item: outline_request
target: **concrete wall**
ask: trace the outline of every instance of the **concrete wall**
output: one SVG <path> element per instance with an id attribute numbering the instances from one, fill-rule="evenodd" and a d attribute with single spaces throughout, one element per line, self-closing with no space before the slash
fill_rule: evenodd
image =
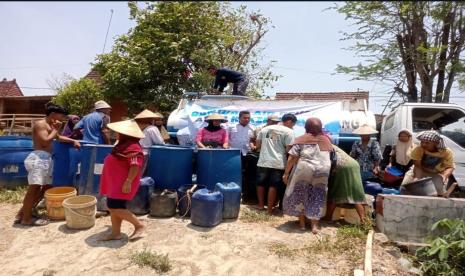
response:
<path id="1" fill-rule="evenodd" d="M 429 233 L 431 228 L 434 223 L 444 218 L 457 219 L 465 219 L 465 199 L 453 198 L 455 199 L 449 199 L 434 197 L 408 196 L 399 195 L 382 195 L 381 201 L 377 200 L 378 202 L 376 210 L 376 224 L 378 229 L 394 241 L 419 243 L 424 242 Z"/>

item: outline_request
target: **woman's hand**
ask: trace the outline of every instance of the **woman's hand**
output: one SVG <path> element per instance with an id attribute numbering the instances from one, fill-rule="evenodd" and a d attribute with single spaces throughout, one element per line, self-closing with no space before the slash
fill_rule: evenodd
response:
<path id="1" fill-rule="evenodd" d="M 131 192 L 131 185 L 132 183 L 127 179 L 126 179 L 123 184 L 122 189 L 122 193 L 123 193 L 127 194 Z"/>
<path id="2" fill-rule="evenodd" d="M 379 166 L 375 166 L 373 169 L 373 174 L 377 176 L 378 175 L 379 175 L 380 170 Z"/>
<path id="3" fill-rule="evenodd" d="M 288 174 L 284 174 L 282 178 L 283 181 L 285 185 L 287 185 L 289 180 L 289 175 Z"/>

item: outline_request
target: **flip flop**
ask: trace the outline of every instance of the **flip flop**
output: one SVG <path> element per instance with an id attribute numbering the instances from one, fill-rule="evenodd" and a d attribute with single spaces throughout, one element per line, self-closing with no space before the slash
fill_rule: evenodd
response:
<path id="1" fill-rule="evenodd" d="M 40 218 L 39 218 L 35 220 L 33 220 L 31 224 L 22 224 L 25 226 L 44 226 L 49 224 L 50 222 L 48 220 Z"/>

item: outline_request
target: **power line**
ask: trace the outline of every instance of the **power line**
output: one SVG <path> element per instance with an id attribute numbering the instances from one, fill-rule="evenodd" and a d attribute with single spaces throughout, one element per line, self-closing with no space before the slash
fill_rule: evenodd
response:
<path id="1" fill-rule="evenodd" d="M 56 90 L 51 88 L 34 87 L 21 86 L 20 87 L 20 88 L 25 89 L 30 89 L 45 90 Z"/>
<path id="2" fill-rule="evenodd" d="M 104 45 L 103 47 L 102 54 L 104 53 L 106 45 L 108 35 L 111 23 L 113 13 L 113 9 L 109 10 L 111 11 L 111 13 L 108 26 L 107 29 L 105 37 Z"/>
<path id="3" fill-rule="evenodd" d="M 26 66 L 8 67 L 0 67 L 0 70 L 9 70 L 26 69 L 36 69 L 43 68 L 60 67 L 79 66 L 84 66 L 84 65 L 88 66 L 90 64 L 64 64 L 60 65 L 44 65 Z"/>

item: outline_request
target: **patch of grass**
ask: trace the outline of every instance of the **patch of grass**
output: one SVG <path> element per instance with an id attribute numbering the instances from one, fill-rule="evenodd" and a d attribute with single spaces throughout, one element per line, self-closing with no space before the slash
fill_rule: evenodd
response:
<path id="1" fill-rule="evenodd" d="M 11 203 L 15 204 L 20 203 L 22 202 L 27 190 L 27 187 L 23 187 L 22 186 L 12 189 L 10 189 L 0 188 L 0 203 Z"/>
<path id="2" fill-rule="evenodd" d="M 295 255 L 302 249 L 295 249 L 289 248 L 286 244 L 278 242 L 277 242 L 269 245 L 268 248 L 270 252 L 280 257 L 281 258 L 285 258 L 294 259 Z"/>
<path id="3" fill-rule="evenodd" d="M 348 226 L 343 226 L 339 227 L 335 237 L 324 236 L 316 242 L 309 245 L 304 248 L 307 256 L 312 260 L 319 254 L 330 256 L 334 258 L 346 260 L 354 269 L 358 265 L 361 260 L 363 260 L 366 235 L 360 226 L 354 225 L 350 225 Z"/>
<path id="4" fill-rule="evenodd" d="M 258 211 L 249 209 L 245 209 L 242 213 L 240 217 L 240 220 L 251 223 L 262 223 L 275 221 L 278 219 L 274 216 L 268 215 L 267 212 L 263 211 Z"/>
<path id="5" fill-rule="evenodd" d="M 52 276 L 56 274 L 58 272 L 54 270 L 46 270 L 43 272 L 43 276 Z"/>
<path id="6" fill-rule="evenodd" d="M 362 227 L 357 225 L 348 225 L 346 226 L 342 226 L 337 229 L 337 238 L 342 240 L 343 239 L 354 239 L 352 238 L 364 239 L 366 236 L 366 234 Z"/>
<path id="7" fill-rule="evenodd" d="M 140 267 L 145 267 L 143 266 L 149 267 L 155 270 L 160 273 L 164 273 L 169 271 L 173 268 L 168 257 L 168 254 L 162 255 L 164 254 L 158 254 L 146 248 L 141 251 L 139 251 L 131 255 L 131 261 L 136 264 Z"/>

